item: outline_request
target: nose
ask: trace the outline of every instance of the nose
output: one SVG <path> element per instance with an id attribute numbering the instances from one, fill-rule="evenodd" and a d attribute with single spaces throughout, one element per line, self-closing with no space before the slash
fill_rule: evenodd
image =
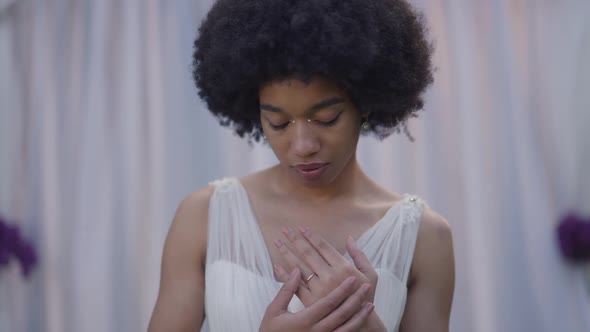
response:
<path id="1" fill-rule="evenodd" d="M 319 138 L 309 124 L 309 123 L 301 121 L 302 122 L 296 122 L 293 126 L 296 128 L 293 128 L 291 142 L 291 148 L 294 154 L 299 157 L 307 157 L 313 155 L 319 151 L 321 146 Z"/>

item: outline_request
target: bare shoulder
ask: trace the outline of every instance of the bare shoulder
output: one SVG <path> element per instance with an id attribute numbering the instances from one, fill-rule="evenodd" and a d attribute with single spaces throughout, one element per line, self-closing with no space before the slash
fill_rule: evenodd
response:
<path id="1" fill-rule="evenodd" d="M 450 225 L 446 219 L 436 212 L 426 206 L 422 212 L 418 237 L 418 242 L 423 247 L 430 249 L 442 249 L 452 245 L 452 230 Z"/>
<path id="2" fill-rule="evenodd" d="M 180 204 L 177 210 L 176 217 L 181 216 L 189 215 L 196 216 L 201 216 L 207 213 L 210 199 L 214 190 L 213 186 L 209 185 L 193 192 L 186 196 Z"/>
<path id="3" fill-rule="evenodd" d="M 204 318 L 204 298 L 205 288 L 204 267 L 206 252 L 209 202 L 213 191 L 213 187 L 207 187 L 190 194 L 180 203 L 166 238 L 162 259 L 160 286 L 156 303 L 148 329 L 151 332 L 176 330 L 174 331 L 196 330 L 201 326 Z"/>
<path id="4" fill-rule="evenodd" d="M 188 251 L 194 254 L 198 253 L 203 264 L 207 239 L 208 212 L 210 200 L 214 190 L 212 186 L 208 186 L 191 193 L 185 197 L 178 207 L 167 237 L 166 246 L 182 245 L 187 247 Z"/>
<path id="5" fill-rule="evenodd" d="M 425 208 L 422 215 L 413 259 L 408 287 L 408 296 L 406 306 L 400 327 L 400 332 L 411 331 L 449 331 L 449 323 L 454 291 L 455 275 L 454 259 L 451 228 L 447 220 L 429 208 Z M 424 317 L 430 317 L 426 321 Z"/>
<path id="6" fill-rule="evenodd" d="M 410 282 L 424 274 L 435 272 L 442 274 L 449 274 L 451 268 L 454 272 L 454 268 L 452 230 L 450 225 L 446 219 L 436 212 L 425 206 L 421 217 L 420 224 L 412 266 L 412 270 Z"/>

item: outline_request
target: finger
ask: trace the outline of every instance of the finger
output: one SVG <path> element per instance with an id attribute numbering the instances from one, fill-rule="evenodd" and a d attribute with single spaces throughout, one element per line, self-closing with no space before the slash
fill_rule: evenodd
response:
<path id="1" fill-rule="evenodd" d="M 297 315 L 308 316 L 312 323 L 318 322 L 335 310 L 339 306 L 355 291 L 354 284 L 356 280 L 356 277 L 348 277 L 337 287 L 329 293 L 305 309 L 299 312 Z"/>
<path id="2" fill-rule="evenodd" d="M 337 308 L 319 322 L 317 326 L 322 328 L 320 330 L 332 330 L 344 324 L 360 311 L 362 311 L 363 303 L 371 287 L 371 284 L 364 284 L 356 290 L 355 293 L 350 296 Z"/>
<path id="3" fill-rule="evenodd" d="M 283 283 L 287 282 L 290 276 L 290 275 L 282 266 L 278 264 L 274 264 L 273 266 L 277 280 Z"/>
<path id="4" fill-rule="evenodd" d="M 366 303 L 360 311 L 359 311 L 353 316 L 344 324 L 338 327 L 338 328 L 332 331 L 336 332 L 344 332 L 357 331 L 364 325 L 374 308 L 374 305 L 371 303 Z"/>
<path id="5" fill-rule="evenodd" d="M 346 246 L 347 250 L 353 261 L 358 270 L 369 277 L 371 275 L 376 273 L 371 263 L 360 247 L 359 247 L 351 236 L 349 236 L 346 242 Z"/>
<path id="6" fill-rule="evenodd" d="M 283 241 L 279 239 L 279 240 L 275 241 L 274 244 L 285 259 L 285 261 L 288 266 L 285 267 L 289 270 L 296 268 L 300 270 L 301 274 L 300 278 L 304 281 L 308 277 L 314 273 L 308 266 L 293 253 Z"/>
<path id="7" fill-rule="evenodd" d="M 317 233 L 306 227 L 305 227 L 301 234 L 316 250 L 324 259 L 329 265 L 334 266 L 345 263 L 348 263 L 344 257 L 325 240 L 322 236 Z"/>
<path id="8" fill-rule="evenodd" d="M 300 281 L 298 289 L 296 294 L 303 303 L 309 303 L 312 299 L 310 290 L 306 286 L 303 281 Z M 285 283 L 289 278 L 289 273 L 279 264 L 274 264 L 274 270 L 278 281 Z"/>
<path id="9" fill-rule="evenodd" d="M 357 269 L 366 276 L 375 286 L 377 283 L 378 275 L 369 259 L 367 257 L 351 236 L 349 236 L 346 242 L 346 246 L 347 250 L 353 261 Z M 374 301 L 376 288 L 375 287 L 371 289 L 369 297 L 369 301 Z"/>
<path id="10" fill-rule="evenodd" d="M 283 285 L 273 300 L 269 305 L 267 310 L 271 315 L 277 315 L 286 312 L 289 304 L 293 296 L 297 290 L 299 285 L 300 279 L 299 277 L 300 273 L 299 269 L 294 269 L 289 276 L 288 280 Z"/>
<path id="11" fill-rule="evenodd" d="M 308 241 L 303 235 L 307 229 L 303 227 L 301 227 L 299 232 L 294 232 L 290 227 L 285 227 L 282 231 L 283 233 L 290 242 L 295 252 L 301 260 L 307 264 L 318 276 L 326 275 L 330 266 L 326 260 L 320 254 L 314 246 L 308 242 Z"/>

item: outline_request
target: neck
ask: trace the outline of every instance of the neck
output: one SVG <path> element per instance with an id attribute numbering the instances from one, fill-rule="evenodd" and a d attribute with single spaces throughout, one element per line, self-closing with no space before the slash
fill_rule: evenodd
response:
<path id="1" fill-rule="evenodd" d="M 288 169 L 279 165 L 275 167 L 276 180 L 275 183 L 278 192 L 288 193 L 292 197 L 302 201 L 309 201 L 322 204 L 323 203 L 330 202 L 335 200 L 352 194 L 354 188 L 358 188 L 356 185 L 366 177 L 354 155 L 351 159 L 340 173 L 329 183 L 319 186 L 310 186 L 298 181 Z"/>

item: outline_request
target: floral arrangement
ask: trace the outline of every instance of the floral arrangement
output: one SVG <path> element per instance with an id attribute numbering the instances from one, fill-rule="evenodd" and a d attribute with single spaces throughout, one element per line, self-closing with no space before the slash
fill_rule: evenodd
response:
<path id="1" fill-rule="evenodd" d="M 561 219 L 557 230 L 560 247 L 563 255 L 570 260 L 577 262 L 590 262 L 590 217 L 586 219 L 574 214 L 569 214 Z"/>
<path id="2" fill-rule="evenodd" d="M 21 233 L 17 225 L 12 225 L 6 221 L 0 216 L 0 271 L 4 267 L 8 265 L 12 257 L 16 258 L 20 264 L 22 273 L 26 278 L 30 275 L 37 262 L 37 256 L 33 246 L 28 242 L 22 238 Z"/>

